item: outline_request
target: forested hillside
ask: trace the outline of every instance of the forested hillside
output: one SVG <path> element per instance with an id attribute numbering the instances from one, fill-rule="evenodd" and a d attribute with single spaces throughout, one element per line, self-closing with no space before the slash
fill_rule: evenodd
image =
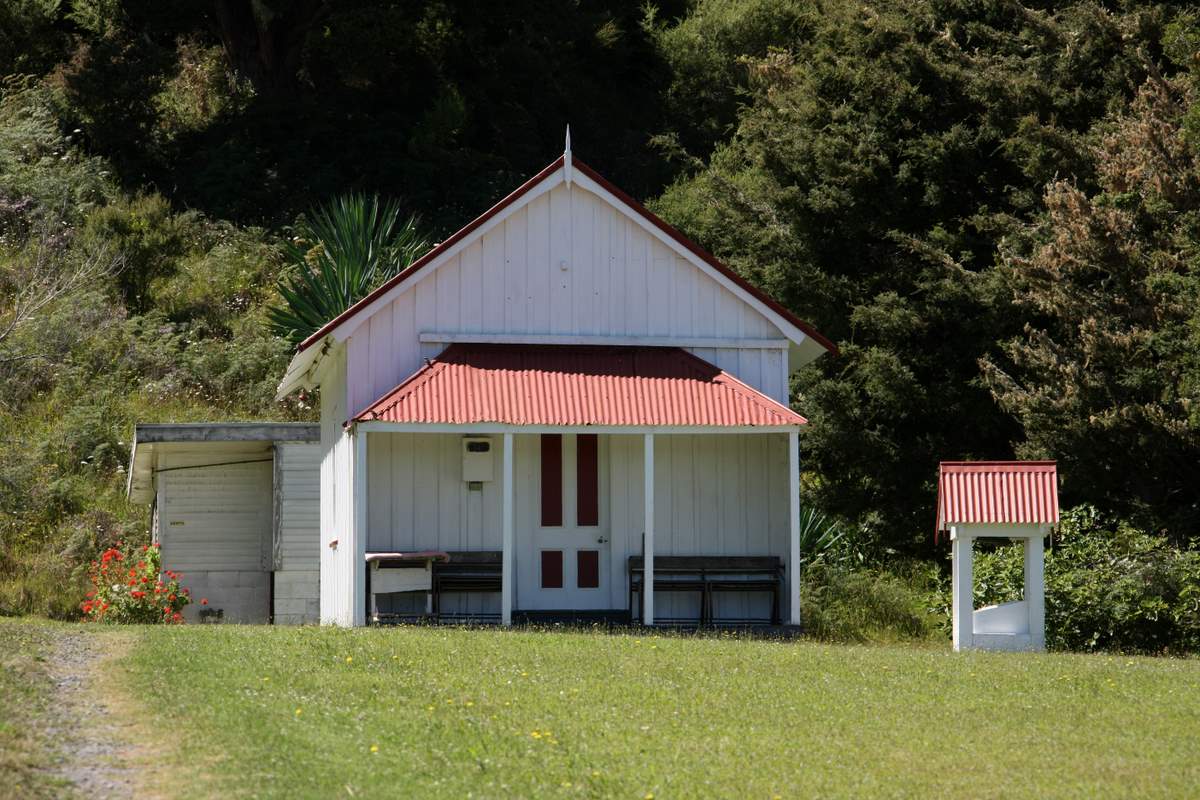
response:
<path id="1" fill-rule="evenodd" d="M 1200 27 L 1194 14 L 1169 3 L 762 0 L 390 3 L 365 0 L 14 0 L 0 5 L 0 554 L 0 609 L 73 615 L 82 568 L 102 546 L 146 533 L 146 511 L 122 500 L 133 421 L 312 417 L 312 397 L 272 398 L 291 346 L 269 329 L 267 308 L 280 302 L 278 284 L 294 274 L 310 208 L 352 191 L 393 199 L 431 242 L 451 232 L 559 154 L 569 121 L 576 153 L 840 344 L 841 356 L 823 358 L 795 378 L 793 404 L 813 422 L 803 439 L 805 499 L 838 521 L 861 564 L 940 557 L 932 538 L 934 480 L 939 459 L 1033 457 L 1059 459 L 1065 505 L 1093 504 L 1115 524 L 1144 530 L 1182 554 L 1200 527 L 1200 110 Z"/>

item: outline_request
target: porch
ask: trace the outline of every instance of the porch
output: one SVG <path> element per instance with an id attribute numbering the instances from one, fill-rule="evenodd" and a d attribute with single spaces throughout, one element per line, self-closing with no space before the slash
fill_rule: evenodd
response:
<path id="1" fill-rule="evenodd" d="M 419 620 L 443 622 L 592 621 L 670 625 L 799 625 L 798 607 L 792 599 L 792 519 L 799 511 L 789 491 L 795 459 L 795 433 L 578 433 L 560 430 L 544 433 L 438 433 L 371 430 L 368 424 L 355 433 L 365 466 L 364 622 Z M 493 477 L 477 481 L 464 480 L 468 445 L 485 446 L 497 467 Z"/>
<path id="2" fill-rule="evenodd" d="M 329 554 L 332 590 L 345 599 L 347 613 L 358 626 L 372 618 L 419 617 L 511 623 L 516 619 L 590 616 L 645 624 L 783 622 L 799 625 L 799 428 L 804 418 L 701 360 L 675 348 L 489 347 L 450 349 L 350 421 L 343 436 L 353 521 Z M 368 576 L 368 554 L 391 554 L 396 562 L 413 553 L 428 554 L 420 568 L 373 558 Z M 457 579 L 452 566 L 482 561 Z"/>

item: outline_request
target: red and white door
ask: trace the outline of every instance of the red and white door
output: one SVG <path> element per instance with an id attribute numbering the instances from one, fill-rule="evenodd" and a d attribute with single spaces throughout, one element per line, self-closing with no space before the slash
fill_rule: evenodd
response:
<path id="1" fill-rule="evenodd" d="M 535 471 L 535 526 L 527 534 L 519 555 L 517 608 L 524 610 L 587 610 L 608 609 L 611 605 L 609 554 L 610 550 L 606 503 L 602 495 L 605 470 L 603 441 L 595 434 L 546 434 L 541 436 L 537 452 L 538 465 Z"/>

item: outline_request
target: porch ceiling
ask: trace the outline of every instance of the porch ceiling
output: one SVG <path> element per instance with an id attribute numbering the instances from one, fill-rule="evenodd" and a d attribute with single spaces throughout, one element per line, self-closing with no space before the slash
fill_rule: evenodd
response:
<path id="1" fill-rule="evenodd" d="M 806 419 L 711 364 L 677 347 L 453 344 L 394 389 L 384 395 L 355 417 L 356 422 L 376 421 L 430 424 L 471 424 L 490 423 L 537 426 L 630 426 L 773 427 L 803 425 Z"/>

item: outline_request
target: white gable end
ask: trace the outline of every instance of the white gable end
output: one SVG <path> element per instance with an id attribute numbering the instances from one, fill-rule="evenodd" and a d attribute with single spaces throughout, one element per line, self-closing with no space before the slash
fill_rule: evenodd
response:
<path id="1" fill-rule="evenodd" d="M 423 358 L 435 355 L 457 334 L 500 335 L 514 341 L 535 335 L 563 341 L 632 338 L 697 345 L 713 340 L 708 359 L 778 398 L 782 392 L 785 403 L 784 350 L 788 343 L 779 327 L 644 228 L 620 208 L 581 188 L 577 180 L 570 187 L 563 182 L 527 203 L 433 268 L 419 273 L 350 333 L 348 345 L 351 409 L 362 408 L 418 369 Z M 740 353 L 739 340 L 758 340 L 748 356 Z M 766 366 L 749 363 L 764 358 L 773 363 Z"/>
<path id="2" fill-rule="evenodd" d="M 506 206 L 440 252 L 426 264 L 328 329 L 325 342 L 346 345 L 349 410 L 357 411 L 407 377 L 452 341 L 523 341 L 541 343 L 633 343 L 682 346 L 786 404 L 788 371 L 823 351 L 822 346 L 757 297 L 684 246 L 577 168 L 567 183 L 561 164 Z M 318 343 L 296 356 L 280 388 L 281 394 L 312 382 L 311 374 L 324 346 Z"/>

